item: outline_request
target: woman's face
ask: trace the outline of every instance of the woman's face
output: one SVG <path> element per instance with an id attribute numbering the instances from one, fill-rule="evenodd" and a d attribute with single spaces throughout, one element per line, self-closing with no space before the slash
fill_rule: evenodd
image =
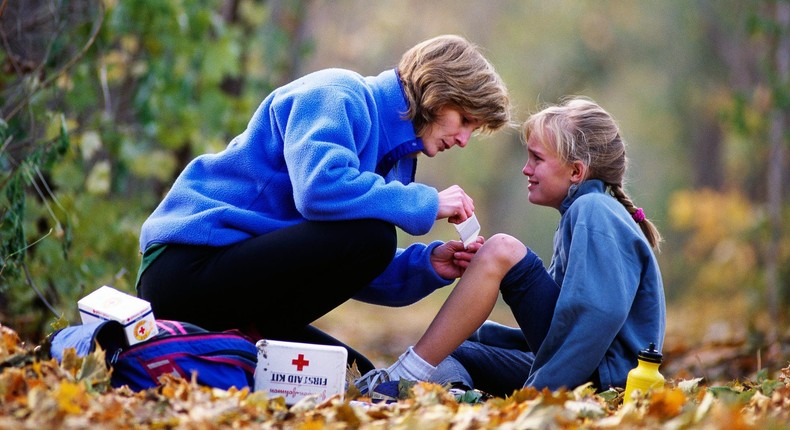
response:
<path id="1" fill-rule="evenodd" d="M 538 141 L 533 133 L 527 141 L 528 161 L 521 172 L 528 177 L 528 188 L 529 194 L 528 198 L 531 203 L 555 208 L 559 210 L 562 202 L 567 195 L 569 187 L 573 183 L 574 175 L 577 171 L 573 164 L 565 162 L 558 158 L 556 152 L 550 150 Z"/>
<path id="2" fill-rule="evenodd" d="M 465 147 L 468 143 L 473 132 L 482 125 L 479 121 L 466 114 L 454 108 L 444 107 L 439 110 L 437 114 L 437 119 L 429 125 L 421 136 L 424 146 L 423 153 L 429 157 L 433 157 L 440 152 L 455 146 Z"/>

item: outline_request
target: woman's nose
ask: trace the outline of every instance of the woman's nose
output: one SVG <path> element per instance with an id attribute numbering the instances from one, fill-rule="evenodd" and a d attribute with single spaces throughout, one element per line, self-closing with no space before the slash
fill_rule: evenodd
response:
<path id="1" fill-rule="evenodd" d="M 458 146 L 462 147 L 462 148 L 466 146 L 471 138 L 472 133 L 474 129 L 468 128 L 464 128 L 456 135 L 456 139 L 455 139 Z"/>

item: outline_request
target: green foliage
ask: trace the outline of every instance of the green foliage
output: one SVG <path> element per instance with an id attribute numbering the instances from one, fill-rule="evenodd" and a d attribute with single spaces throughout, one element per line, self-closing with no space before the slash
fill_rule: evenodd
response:
<path id="1" fill-rule="evenodd" d="M 140 226 L 182 167 L 197 153 L 220 151 L 243 128 L 265 89 L 272 88 L 275 70 L 264 74 L 251 51 L 268 42 L 267 52 L 285 53 L 288 40 L 256 37 L 262 28 L 279 26 L 270 20 L 266 3 L 242 0 L 236 14 L 223 15 L 226 2 L 218 0 L 183 1 L 157 0 L 151 2 L 83 0 L 73 2 L 69 8 L 51 8 L 42 1 L 31 14 L 13 1 L 2 18 L 10 22 L 5 28 L 23 27 L 32 16 L 44 21 L 43 28 L 52 28 L 53 32 L 39 32 L 36 44 L 10 46 L 19 50 L 3 54 L 18 67 L 6 68 L 0 75 L 5 95 L 0 126 L 1 205 L 0 220 L 0 287 L 5 299 L 0 309 L 4 322 L 18 328 L 22 337 L 37 340 L 47 331 L 48 320 L 61 317 L 77 322 L 76 300 L 103 284 L 133 293 L 139 262 L 138 239 Z M 10 34 L 23 41 L 28 34 Z M 18 46 L 50 47 L 24 50 Z"/>
<path id="2" fill-rule="evenodd" d="M 0 215 L 0 229 L 3 239 L 0 245 L 0 275 L 7 277 L 19 276 L 28 247 L 36 244 L 29 244 L 25 235 L 26 201 L 25 189 L 30 185 L 34 188 L 39 198 L 38 202 L 52 217 L 54 227 L 44 234 L 39 240 L 52 233 L 54 228 L 56 235 L 64 236 L 64 231 L 49 200 L 52 194 L 43 178 L 42 172 L 51 167 L 59 156 L 68 148 L 69 138 L 62 120 L 56 136 L 52 139 L 42 142 L 25 156 L 18 165 L 12 165 L 16 162 L 10 156 L 3 156 L 0 160 L 6 167 L 1 181 L 4 193 L 0 199 L 3 209 Z M 20 130 L 13 130 L 3 121 L 0 125 L 0 137 L 5 142 L 13 142 L 20 134 Z M 8 284 L 2 283 L 0 292 L 6 292 Z M 64 252 L 69 240 L 63 240 Z"/>

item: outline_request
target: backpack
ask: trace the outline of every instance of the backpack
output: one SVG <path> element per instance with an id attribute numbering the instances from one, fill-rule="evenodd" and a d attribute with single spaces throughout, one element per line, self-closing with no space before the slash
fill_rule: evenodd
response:
<path id="1" fill-rule="evenodd" d="M 111 385 L 116 388 L 126 385 L 135 392 L 159 386 L 159 378 L 165 374 L 172 374 L 189 380 L 195 372 L 197 384 L 228 390 L 230 387 L 254 389 L 254 373 L 257 363 L 257 347 L 250 338 L 236 330 L 217 332 L 209 331 L 190 323 L 166 320 L 156 320 L 159 333 L 149 340 L 130 346 L 126 342 L 123 325 L 116 321 L 103 321 L 63 328 L 50 335 L 50 354 L 60 363 L 67 348 L 74 348 L 78 356 L 83 357 L 94 351 L 97 345 L 104 350 L 108 368 L 112 369 Z"/>

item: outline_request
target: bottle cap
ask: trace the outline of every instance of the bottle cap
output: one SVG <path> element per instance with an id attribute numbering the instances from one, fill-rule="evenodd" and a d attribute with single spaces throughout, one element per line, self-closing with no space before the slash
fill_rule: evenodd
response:
<path id="1" fill-rule="evenodd" d="M 638 358 L 645 361 L 653 363 L 662 363 L 662 356 L 661 352 L 656 349 L 655 344 L 651 342 L 648 348 L 641 350 L 638 355 Z"/>

